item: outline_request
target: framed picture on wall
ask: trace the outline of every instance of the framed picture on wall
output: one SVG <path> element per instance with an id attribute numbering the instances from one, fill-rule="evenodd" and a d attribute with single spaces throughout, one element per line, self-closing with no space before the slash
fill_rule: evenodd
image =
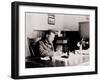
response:
<path id="1" fill-rule="evenodd" d="M 12 34 L 11 41 L 12 45 L 11 62 L 11 77 L 14 79 L 37 78 L 44 77 L 67 76 L 78 75 L 97 74 L 97 7 L 95 6 L 89 6 L 71 5 L 57 4 L 41 3 L 21 2 L 12 2 L 11 6 L 12 10 L 12 14 L 11 12 L 12 18 Z"/>
<path id="2" fill-rule="evenodd" d="M 48 24 L 53 25 L 55 25 L 55 15 L 53 14 L 48 14 Z"/>

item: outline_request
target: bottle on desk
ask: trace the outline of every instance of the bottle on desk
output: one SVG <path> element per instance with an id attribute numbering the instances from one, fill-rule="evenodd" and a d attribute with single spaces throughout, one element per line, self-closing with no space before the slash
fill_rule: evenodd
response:
<path id="1" fill-rule="evenodd" d="M 80 46 L 80 53 L 82 56 L 82 43 Z"/>
<path id="2" fill-rule="evenodd" d="M 83 38 L 82 39 L 80 42 L 80 53 L 82 56 L 82 50 Z"/>

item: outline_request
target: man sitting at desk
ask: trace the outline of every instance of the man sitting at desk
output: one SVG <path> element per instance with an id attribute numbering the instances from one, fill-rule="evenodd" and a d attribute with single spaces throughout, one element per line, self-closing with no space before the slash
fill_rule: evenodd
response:
<path id="1" fill-rule="evenodd" d="M 38 57 L 44 58 L 47 57 L 51 60 L 53 55 L 54 55 L 54 52 L 53 41 L 55 37 L 55 31 L 51 30 L 48 30 L 45 34 L 44 38 L 43 38 L 36 43 L 34 50 L 35 56 Z"/>

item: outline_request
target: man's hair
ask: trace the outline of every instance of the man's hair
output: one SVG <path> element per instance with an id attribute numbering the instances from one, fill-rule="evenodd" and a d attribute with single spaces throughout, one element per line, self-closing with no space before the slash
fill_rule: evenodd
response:
<path id="1" fill-rule="evenodd" d="M 54 30 L 47 30 L 42 38 L 43 39 L 47 38 L 46 37 L 46 35 L 50 35 L 52 33 L 56 35 L 56 31 Z"/>
<path id="2" fill-rule="evenodd" d="M 56 31 L 54 30 L 47 30 L 45 34 L 46 36 L 47 34 L 50 35 L 52 33 L 56 34 Z"/>

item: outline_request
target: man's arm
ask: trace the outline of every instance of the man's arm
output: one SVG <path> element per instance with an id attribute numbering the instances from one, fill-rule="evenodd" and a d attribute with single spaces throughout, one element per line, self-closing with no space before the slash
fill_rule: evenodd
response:
<path id="1" fill-rule="evenodd" d="M 43 56 L 53 56 L 54 55 L 54 51 L 47 47 L 44 43 L 45 42 L 40 41 L 39 44 L 39 51 L 42 57 Z"/>

